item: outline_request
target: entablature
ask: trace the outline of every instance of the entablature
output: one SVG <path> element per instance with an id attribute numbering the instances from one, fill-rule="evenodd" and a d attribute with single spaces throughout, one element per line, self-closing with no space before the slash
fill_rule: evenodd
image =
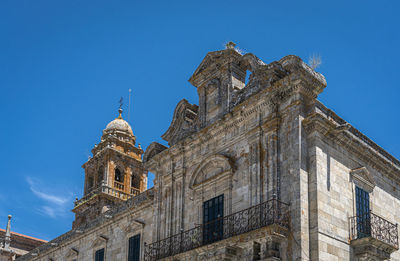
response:
<path id="1" fill-rule="evenodd" d="M 91 165 L 95 165 L 102 160 L 99 160 L 103 157 L 105 157 L 113 155 L 114 153 L 118 155 L 118 157 L 122 157 L 124 161 L 128 161 L 130 163 L 128 164 L 133 164 L 133 165 L 141 163 L 143 161 L 139 158 L 136 158 L 122 152 L 114 148 L 110 147 L 106 147 L 98 153 L 95 157 L 91 158 L 86 162 L 82 165 L 82 168 L 86 168 L 86 167 Z"/>
<path id="2" fill-rule="evenodd" d="M 317 132 L 346 149 L 350 152 L 355 154 L 358 158 L 372 167 L 380 171 L 384 175 L 399 183 L 400 183 L 400 162 L 347 122 L 345 121 L 318 101 L 316 101 L 315 105 L 308 115 L 303 121 L 303 125 L 307 133 Z"/>

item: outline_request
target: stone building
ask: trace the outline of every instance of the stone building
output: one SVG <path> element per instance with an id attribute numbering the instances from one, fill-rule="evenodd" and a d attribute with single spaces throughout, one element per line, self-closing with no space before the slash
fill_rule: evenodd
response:
<path id="1" fill-rule="evenodd" d="M 156 142 L 149 145 L 143 155 L 140 147 L 135 147 L 135 139 L 129 125 L 120 117 L 104 130 L 101 143 L 93 148 L 93 158 L 83 165 L 85 169 L 85 194 L 75 205 L 76 218 L 72 230 L 30 252 L 18 260 L 110 260 L 342 260 L 400 260 L 397 224 L 400 220 L 400 162 L 316 99 L 326 86 L 325 77 L 314 71 L 297 56 L 290 55 L 267 65 L 251 53 L 241 55 L 231 42 L 225 50 L 209 52 L 188 81 L 197 89 L 199 97 L 198 105 L 191 104 L 184 99 L 177 104 L 170 127 L 162 136 L 168 147 Z M 145 191 L 148 171 L 155 174 L 154 187 Z"/>
<path id="2" fill-rule="evenodd" d="M 5 230 L 0 229 L 0 261 L 11 261 L 25 254 L 44 243 L 48 242 L 47 241 L 35 238 L 25 235 L 13 232 L 11 232 L 11 215 L 9 215 L 7 225 Z"/>

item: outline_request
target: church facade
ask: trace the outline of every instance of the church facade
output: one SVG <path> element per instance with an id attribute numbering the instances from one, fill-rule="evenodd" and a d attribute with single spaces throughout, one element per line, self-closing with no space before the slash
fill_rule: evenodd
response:
<path id="1" fill-rule="evenodd" d="M 317 100 L 318 96 L 326 86 L 325 78 L 307 65 L 299 57 L 290 55 L 267 65 L 253 54 L 240 54 L 230 42 L 225 50 L 209 52 L 188 81 L 197 89 L 199 97 L 198 106 L 182 99 L 175 108 L 171 125 L 161 137 L 168 142 L 168 147 L 156 142 L 149 145 L 145 152 L 138 146 L 130 126 L 120 115 L 105 128 L 100 143 L 92 149 L 93 157 L 83 165 L 85 172 L 85 195 L 75 202 L 73 212 L 77 215 L 70 231 L 22 256 L 18 260 L 112 261 L 123 260 L 391 260 L 400 260 L 398 237 L 398 224 L 400 220 L 400 162 Z M 147 171 L 155 173 L 154 188 L 147 189 Z"/>

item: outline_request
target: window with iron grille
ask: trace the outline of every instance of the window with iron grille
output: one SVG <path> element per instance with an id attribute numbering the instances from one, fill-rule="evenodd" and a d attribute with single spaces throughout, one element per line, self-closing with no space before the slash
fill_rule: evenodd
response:
<path id="1" fill-rule="evenodd" d="M 100 249 L 95 252 L 95 261 L 104 261 L 104 248 Z"/>
<path id="2" fill-rule="evenodd" d="M 203 205 L 203 224 L 204 228 L 203 237 L 203 243 L 205 244 L 214 242 L 222 239 L 223 235 L 223 226 L 224 204 L 224 194 L 204 202 Z"/>
<path id="3" fill-rule="evenodd" d="M 370 236 L 371 231 L 370 227 L 370 213 L 369 194 L 368 192 L 364 190 L 357 186 L 356 187 L 356 205 L 357 227 L 357 237 L 363 237 Z"/>
<path id="4" fill-rule="evenodd" d="M 128 261 L 139 261 L 140 259 L 140 234 L 138 234 L 129 238 L 129 242 L 128 257 Z"/>

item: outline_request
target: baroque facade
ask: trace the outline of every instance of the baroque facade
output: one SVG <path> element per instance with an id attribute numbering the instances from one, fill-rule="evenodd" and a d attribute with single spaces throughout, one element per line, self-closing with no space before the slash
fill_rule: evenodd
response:
<path id="1" fill-rule="evenodd" d="M 76 201 L 74 211 L 76 215 L 72 230 L 30 252 L 18 260 L 88 260 L 315 260 L 400 260 L 397 224 L 400 220 L 400 162 L 316 99 L 326 86 L 325 78 L 307 65 L 297 56 L 290 55 L 267 65 L 253 54 L 240 54 L 230 42 L 225 50 L 209 52 L 188 81 L 197 89 L 199 97 L 198 106 L 183 99 L 176 105 L 171 125 L 161 137 L 168 143 L 168 147 L 156 142 L 149 145 L 144 153 L 135 143 L 135 138 L 129 125 L 120 116 L 105 128 L 100 144 L 93 149 L 93 157 L 85 165 L 85 193 L 82 199 Z M 146 190 L 147 170 L 155 174 L 154 187 Z"/>

